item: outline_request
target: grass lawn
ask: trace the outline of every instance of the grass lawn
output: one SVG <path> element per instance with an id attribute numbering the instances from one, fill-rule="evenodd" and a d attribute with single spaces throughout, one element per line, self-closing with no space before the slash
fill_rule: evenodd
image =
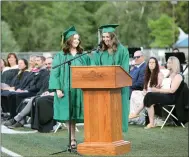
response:
<path id="1" fill-rule="evenodd" d="M 1 157 L 7 157 L 10 156 L 6 154 L 1 152 Z"/>
<path id="2" fill-rule="evenodd" d="M 131 142 L 132 146 L 131 152 L 121 156 L 130 157 L 171 157 L 188 157 L 188 123 L 186 128 L 178 127 L 170 127 L 166 126 L 161 130 L 159 127 L 147 130 L 143 129 L 143 126 L 130 125 L 128 133 L 124 133 L 124 139 Z M 60 130 L 56 133 L 45 133 L 23 134 L 1 134 L 1 140 L 2 146 L 14 152 L 23 156 L 41 156 L 39 157 L 48 156 L 54 156 L 50 155 L 49 154 L 63 150 L 67 146 L 68 142 L 68 135 L 67 130 Z M 79 143 L 83 141 L 83 128 L 79 127 L 80 132 L 77 132 L 77 138 Z M 56 156 L 79 156 L 72 154 L 68 153 L 62 153 L 58 155 L 53 155 Z"/>

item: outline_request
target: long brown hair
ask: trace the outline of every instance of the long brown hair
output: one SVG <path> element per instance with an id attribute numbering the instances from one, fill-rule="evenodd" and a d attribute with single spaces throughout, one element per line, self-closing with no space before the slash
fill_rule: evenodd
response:
<path id="1" fill-rule="evenodd" d="M 144 85 L 144 89 L 147 90 L 147 88 L 149 80 L 150 80 L 150 84 L 149 85 L 150 87 L 157 86 L 158 84 L 158 74 L 160 71 L 159 65 L 157 59 L 154 57 L 150 57 L 150 59 L 148 61 L 145 72 Z M 155 68 L 152 73 L 149 68 L 149 63 L 151 59 L 155 60 Z"/>
<path id="2" fill-rule="evenodd" d="M 3 61 L 5 68 L 7 65 L 7 61 L 6 63 L 5 59 L 1 58 L 2 62 Z"/>
<path id="3" fill-rule="evenodd" d="M 115 52 L 117 51 L 118 44 L 119 42 L 115 33 L 113 32 L 109 32 L 109 33 L 112 43 L 111 47 L 114 53 Z M 104 43 L 103 39 L 101 40 L 102 46 L 101 51 L 105 51 L 108 50 L 108 46 Z"/>
<path id="4" fill-rule="evenodd" d="M 67 40 L 66 40 L 64 44 L 66 45 L 62 48 L 64 53 L 65 54 L 66 54 L 70 53 L 70 49 L 73 41 L 74 39 L 74 35 L 73 35 Z M 81 54 L 83 52 L 83 48 L 79 45 L 81 45 L 81 42 L 79 38 L 79 44 L 76 48 L 78 54 Z"/>
<path id="5" fill-rule="evenodd" d="M 7 57 L 7 64 L 9 68 L 10 66 L 10 64 L 8 60 L 11 56 L 14 56 L 16 60 L 16 64 L 18 64 L 18 59 L 15 53 L 9 53 Z"/>
<path id="6" fill-rule="evenodd" d="M 26 67 L 18 72 L 17 78 L 20 80 L 21 80 L 24 73 L 28 68 L 28 61 L 26 59 L 22 58 L 18 60 L 22 60 L 24 63 Z"/>

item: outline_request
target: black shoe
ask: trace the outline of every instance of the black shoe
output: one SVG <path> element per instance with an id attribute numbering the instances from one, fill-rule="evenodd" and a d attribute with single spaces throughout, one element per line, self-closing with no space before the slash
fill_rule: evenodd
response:
<path id="1" fill-rule="evenodd" d="M 21 123 L 17 122 L 16 123 L 10 126 L 7 127 L 11 129 L 12 129 L 20 127 L 24 127 L 23 126 Z"/>
<path id="2" fill-rule="evenodd" d="M 10 126 L 16 123 L 17 121 L 13 119 L 11 119 L 6 121 L 2 124 L 5 126 Z"/>
<path id="3" fill-rule="evenodd" d="M 10 120 L 10 115 L 7 113 L 1 113 L 1 119 L 5 120 L 3 121 Z"/>

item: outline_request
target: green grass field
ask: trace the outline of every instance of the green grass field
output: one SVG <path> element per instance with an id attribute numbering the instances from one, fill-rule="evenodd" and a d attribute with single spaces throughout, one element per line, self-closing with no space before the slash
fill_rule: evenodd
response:
<path id="1" fill-rule="evenodd" d="M 1 152 L 1 157 L 7 157 L 10 156 L 6 154 Z"/>
<path id="2" fill-rule="evenodd" d="M 143 129 L 143 126 L 138 126 L 130 125 L 128 133 L 124 133 L 124 139 L 131 142 L 132 146 L 131 152 L 121 156 L 130 157 L 169 157 L 188 157 L 188 123 L 186 128 L 178 127 L 170 127 L 166 126 L 161 130 L 159 127 L 147 130 Z M 51 156 L 50 154 L 65 149 L 68 143 L 68 134 L 67 130 L 60 130 L 56 133 L 45 133 L 23 134 L 2 134 L 1 137 L 2 146 L 14 152 L 23 156 L 38 156 L 42 157 Z M 79 143 L 83 141 L 83 128 L 79 127 L 80 132 L 77 132 L 77 138 Z M 53 156 L 78 156 L 78 155 L 71 154 L 69 152 L 65 153 L 58 154 Z"/>

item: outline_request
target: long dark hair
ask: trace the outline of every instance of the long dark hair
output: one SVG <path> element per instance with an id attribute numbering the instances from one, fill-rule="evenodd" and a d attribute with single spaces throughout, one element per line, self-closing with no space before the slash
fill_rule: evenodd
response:
<path id="1" fill-rule="evenodd" d="M 70 52 L 70 50 L 72 43 L 74 39 L 74 35 L 73 35 L 67 40 L 66 40 L 64 44 L 66 45 L 62 48 L 64 53 L 65 54 L 71 53 Z M 81 46 L 81 42 L 79 38 L 79 44 L 76 48 L 78 54 L 81 54 L 83 52 L 83 48 Z"/>
<path id="2" fill-rule="evenodd" d="M 150 59 L 148 61 L 145 72 L 144 85 L 144 89 L 147 90 L 149 79 L 150 81 L 149 87 L 150 85 L 150 87 L 157 86 L 158 84 L 158 74 L 160 71 L 159 65 L 157 59 L 154 57 L 150 57 Z M 155 68 L 152 73 L 149 68 L 149 63 L 151 59 L 155 60 Z"/>
<path id="3" fill-rule="evenodd" d="M 109 33 L 112 43 L 111 47 L 114 53 L 115 52 L 117 51 L 118 44 L 119 42 L 115 33 L 113 32 L 109 32 Z M 104 43 L 103 39 L 101 40 L 102 46 L 101 50 L 104 51 L 108 50 L 108 46 Z"/>
<path id="4" fill-rule="evenodd" d="M 5 59 L 1 58 L 3 62 L 5 67 L 7 66 L 7 61 L 6 63 Z"/>
<path id="5" fill-rule="evenodd" d="M 18 60 L 22 60 L 24 63 L 26 67 L 18 72 L 17 78 L 20 80 L 21 80 L 24 73 L 28 68 L 28 61 L 25 59 L 23 58 Z"/>
<path id="6" fill-rule="evenodd" d="M 16 64 L 18 64 L 18 59 L 15 53 L 9 53 L 7 57 L 7 63 L 9 68 L 10 66 L 10 64 L 8 60 L 11 56 L 14 56 L 16 59 Z"/>

